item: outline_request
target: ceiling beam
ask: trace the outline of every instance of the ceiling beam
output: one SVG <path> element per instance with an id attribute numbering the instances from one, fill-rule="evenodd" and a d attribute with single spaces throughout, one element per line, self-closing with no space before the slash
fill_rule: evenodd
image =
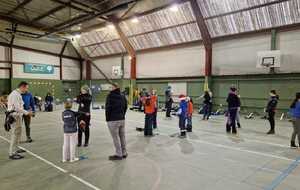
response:
<path id="1" fill-rule="evenodd" d="M 205 20 L 206 20 L 222 17 L 231 15 L 244 12 L 247 11 L 248 11 L 261 8 L 273 5 L 278 4 L 289 1 L 292 1 L 290 0 L 277 0 L 279 1 L 274 1 L 258 5 L 242 9 L 229 12 L 221 14 L 208 17 L 205 18 Z"/>
<path id="2" fill-rule="evenodd" d="M 79 7 L 72 4 L 72 1 L 67 2 L 59 0 L 50 0 L 52 1 L 59 4 L 64 5 L 66 7 L 68 7 L 82 12 L 90 14 L 94 12 L 92 12 L 87 10 Z"/>
<path id="3" fill-rule="evenodd" d="M 34 23 L 30 23 L 24 20 L 18 19 L 7 15 L 1 14 L 0 15 L 0 20 L 2 20 L 12 23 L 17 23 L 21 25 L 33 28 L 40 30 L 42 30 L 40 29 L 45 27 L 45 26 L 40 24 Z"/>
<path id="4" fill-rule="evenodd" d="M 32 19 L 31 22 L 35 22 L 40 20 L 53 14 L 65 8 L 65 6 L 63 5 L 56 7 L 50 10 L 43 14 Z"/>
<path id="5" fill-rule="evenodd" d="M 197 24 L 201 34 L 203 43 L 205 48 L 205 76 L 211 76 L 212 72 L 212 40 L 208 29 L 205 22 L 204 18 L 202 14 L 199 6 L 197 2 L 197 0 L 189 0 L 193 11 L 196 19 Z"/>
<path id="6" fill-rule="evenodd" d="M 9 15 L 15 12 L 21 8 L 22 8 L 32 1 L 33 0 L 23 0 L 23 2 L 18 4 L 17 6 L 7 13 L 7 15 Z"/>

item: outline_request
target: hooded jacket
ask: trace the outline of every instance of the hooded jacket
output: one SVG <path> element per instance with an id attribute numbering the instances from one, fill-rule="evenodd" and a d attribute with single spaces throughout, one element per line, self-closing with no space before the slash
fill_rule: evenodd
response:
<path id="1" fill-rule="evenodd" d="M 125 96 L 122 95 L 119 88 L 110 92 L 107 97 L 105 106 L 106 112 L 106 121 L 117 121 L 124 120 L 127 109 L 127 101 L 125 97 Z"/>

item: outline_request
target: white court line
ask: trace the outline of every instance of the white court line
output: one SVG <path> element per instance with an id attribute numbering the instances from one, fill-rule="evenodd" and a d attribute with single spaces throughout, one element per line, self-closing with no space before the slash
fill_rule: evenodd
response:
<path id="1" fill-rule="evenodd" d="M 57 169 L 58 170 L 69 175 L 71 177 L 75 179 L 85 185 L 91 188 L 92 189 L 97 190 L 101 190 L 101 189 L 95 186 L 81 178 L 71 173 L 68 173 L 68 171 L 58 166 L 42 157 L 34 153 L 23 147 L 19 146 L 18 146 L 19 148 L 24 150 L 31 155 L 36 158 Z M 11 142 L 6 138 L 0 135 L 0 138 L 5 141 L 9 143 Z"/>
<path id="2" fill-rule="evenodd" d="M 189 141 L 198 143 L 205 144 L 221 148 L 225 148 L 231 150 L 239 151 L 242 152 L 249 153 L 261 156 L 273 158 L 278 159 L 289 161 L 295 161 L 295 159 L 291 159 L 286 157 L 274 155 L 272 154 L 265 153 L 254 151 L 249 150 L 235 147 L 228 146 L 220 144 L 215 143 L 211 143 L 207 141 L 199 140 L 189 139 Z M 137 123 L 144 123 L 142 122 L 130 120 L 125 120 L 127 121 Z M 163 135 L 169 137 L 169 134 L 159 132 Z M 169 127 L 169 128 L 171 127 L 167 126 L 165 127 Z"/>

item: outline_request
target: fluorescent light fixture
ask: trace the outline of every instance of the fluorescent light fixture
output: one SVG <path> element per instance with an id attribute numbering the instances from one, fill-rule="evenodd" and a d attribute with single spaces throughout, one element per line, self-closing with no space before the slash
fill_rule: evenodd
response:
<path id="1" fill-rule="evenodd" d="M 178 5 L 174 4 L 176 5 L 172 5 L 170 8 L 171 11 L 174 12 L 178 12 L 179 8 L 178 9 Z"/>
<path id="2" fill-rule="evenodd" d="M 139 22 L 138 17 L 137 19 L 136 17 L 132 19 L 131 22 L 134 23 L 138 23 Z"/>
<path id="3" fill-rule="evenodd" d="M 127 57 L 129 58 L 127 59 L 132 60 L 132 57 L 130 56 Z"/>
<path id="4" fill-rule="evenodd" d="M 107 27 L 110 29 L 114 29 L 116 27 L 112 24 L 109 24 Z"/>
<path id="5" fill-rule="evenodd" d="M 74 37 L 78 39 L 79 38 L 82 36 L 80 34 L 76 34 Z"/>

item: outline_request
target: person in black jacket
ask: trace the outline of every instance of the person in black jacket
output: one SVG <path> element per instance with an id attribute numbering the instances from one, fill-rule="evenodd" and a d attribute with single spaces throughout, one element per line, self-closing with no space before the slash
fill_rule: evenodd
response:
<path id="1" fill-rule="evenodd" d="M 106 110 L 106 119 L 114 144 L 116 150 L 116 154 L 112 156 L 109 156 L 109 160 L 121 160 L 127 158 L 128 154 L 127 153 L 126 147 L 125 132 L 125 117 L 127 109 L 127 101 L 125 97 L 121 94 L 120 89 L 117 84 L 113 84 L 112 90 L 108 95 L 107 97 L 105 106 Z"/>
<path id="2" fill-rule="evenodd" d="M 209 120 L 210 114 L 211 114 L 212 100 L 211 96 L 209 92 L 210 91 L 205 91 L 203 97 L 204 98 L 203 103 L 203 120 Z"/>
<path id="3" fill-rule="evenodd" d="M 266 133 L 269 134 L 275 134 L 275 115 L 278 102 L 279 98 L 279 97 L 276 92 L 276 90 L 271 90 L 270 93 L 270 98 L 266 108 L 266 113 L 268 113 L 268 118 L 270 125 L 270 130 Z"/>
<path id="4" fill-rule="evenodd" d="M 80 95 L 76 98 L 76 102 L 79 104 L 78 113 L 80 114 L 78 118 L 78 126 L 80 122 L 80 121 L 84 121 L 86 125 L 85 129 L 79 129 L 78 132 L 78 142 L 77 146 L 80 147 L 82 144 L 82 135 L 84 131 L 85 136 L 85 140 L 84 147 L 87 147 L 89 143 L 90 129 L 90 123 L 91 117 L 90 112 L 91 114 L 90 106 L 91 108 L 92 97 L 90 94 L 90 90 L 88 86 L 85 85 L 81 87 L 81 91 Z"/>
<path id="5" fill-rule="evenodd" d="M 238 96 L 237 95 L 237 89 L 235 87 L 231 87 L 227 98 L 229 119 L 230 123 L 226 125 L 226 130 L 228 133 L 233 132 L 231 133 L 235 134 L 237 133 L 236 126 L 236 117 L 238 109 L 240 106 L 240 101 Z"/>
<path id="6" fill-rule="evenodd" d="M 168 86 L 165 92 L 165 105 L 166 113 L 166 117 L 169 118 L 171 117 L 171 113 L 173 101 L 172 96 L 172 90 L 171 86 Z"/>

